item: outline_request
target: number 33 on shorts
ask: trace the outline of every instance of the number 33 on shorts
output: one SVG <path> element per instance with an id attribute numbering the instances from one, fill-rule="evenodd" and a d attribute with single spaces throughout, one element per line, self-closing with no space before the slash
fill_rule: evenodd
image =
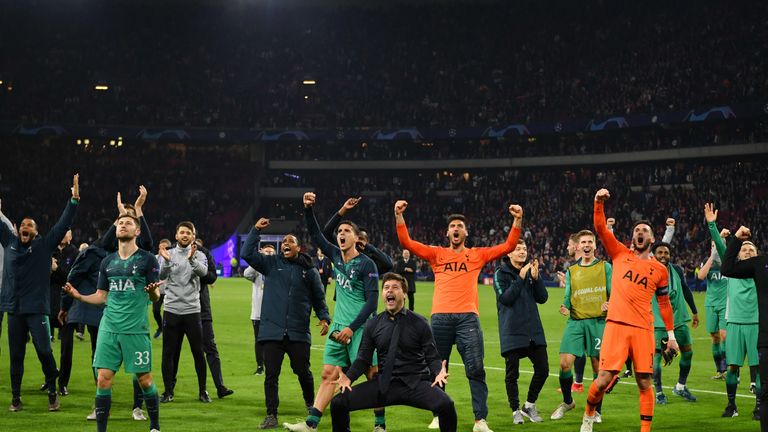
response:
<path id="1" fill-rule="evenodd" d="M 148 365 L 150 361 L 150 355 L 149 351 L 136 351 L 135 353 L 136 359 L 134 363 L 136 366 Z"/>

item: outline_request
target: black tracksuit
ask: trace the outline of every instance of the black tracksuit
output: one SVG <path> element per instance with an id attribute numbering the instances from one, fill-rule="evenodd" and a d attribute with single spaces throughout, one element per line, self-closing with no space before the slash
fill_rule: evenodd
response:
<path id="1" fill-rule="evenodd" d="M 0 243 L 5 248 L 3 274 L 3 289 L 0 293 L 0 310 L 8 313 L 8 335 L 12 397 L 16 399 L 20 398 L 21 384 L 23 375 L 27 333 L 31 334 L 35 349 L 42 365 L 49 392 L 56 392 L 55 380 L 58 375 L 56 364 L 51 348 L 48 318 L 50 311 L 50 273 L 52 256 L 74 220 L 78 201 L 70 198 L 63 213 L 50 232 L 43 236 L 39 235 L 27 244 L 23 244 L 5 224 L 0 223 Z"/>

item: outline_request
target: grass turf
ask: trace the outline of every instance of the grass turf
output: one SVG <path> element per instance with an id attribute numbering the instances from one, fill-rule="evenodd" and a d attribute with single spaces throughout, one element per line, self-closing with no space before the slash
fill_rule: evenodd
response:
<path id="1" fill-rule="evenodd" d="M 221 279 L 211 291 L 216 336 L 226 385 L 235 390 L 235 394 L 225 399 L 216 399 L 212 380 L 208 378 L 213 404 L 203 404 L 197 401 L 197 387 L 192 359 L 187 344 L 183 348 L 174 403 L 161 404 L 160 415 L 162 431 L 202 431 L 206 432 L 255 430 L 265 415 L 263 391 L 264 375 L 254 375 L 255 366 L 252 328 L 250 320 L 250 283 L 243 279 Z M 519 430 L 578 431 L 587 394 L 574 394 L 577 408 L 560 421 L 550 421 L 548 417 L 562 399 L 558 391 L 558 350 L 566 319 L 557 313 L 564 291 L 550 288 L 550 300 L 539 308 L 548 341 L 550 376 L 536 404 L 544 420 L 543 424 L 512 425 L 512 414 L 507 401 L 504 379 L 504 362 L 500 354 L 495 300 L 492 288 L 480 285 L 479 290 L 481 317 L 485 340 L 485 362 L 489 396 L 489 425 L 496 431 Z M 670 404 L 656 407 L 653 425 L 655 431 L 717 430 L 722 431 L 759 431 L 759 423 L 750 419 L 755 399 L 748 391 L 747 371 L 743 370 L 737 401 L 741 416 L 734 418 L 720 418 L 726 403 L 725 382 L 711 380 L 714 370 L 709 338 L 705 330 L 703 293 L 695 293 L 697 304 L 701 311 L 701 325 L 692 332 L 694 343 L 693 367 L 687 385 L 698 399 L 695 403 L 686 402 L 665 389 Z M 43 380 L 40 366 L 31 343 L 27 345 L 26 370 L 22 387 L 23 412 L 9 413 L 4 404 L 0 410 L 0 431 L 95 431 L 95 423 L 84 420 L 91 410 L 95 393 L 90 366 L 90 343 L 75 340 L 74 365 L 69 387 L 70 395 L 62 398 L 61 412 L 47 413 L 47 397 L 38 389 Z M 630 431 L 639 429 L 638 397 L 635 382 L 631 379 L 622 382 L 612 394 L 606 396 L 604 404 L 604 424 L 594 426 L 596 431 Z M 131 420 L 132 389 L 130 376 L 121 371 L 115 378 L 112 410 L 109 425 L 109 431 L 147 431 L 148 423 Z M 473 420 L 470 395 L 458 352 L 454 349 L 452 356 L 448 392 L 456 403 L 460 430 L 471 431 Z M 286 357 L 280 384 L 280 422 L 300 421 L 305 415 L 300 389 Z M 389 407 L 387 411 L 387 428 L 391 431 L 424 431 L 432 416 L 429 412 L 407 407 Z M 10 395 L 6 331 L 2 332 L 0 348 L 0 400 L 10 404 Z M 319 336 L 318 327 L 313 327 L 312 365 L 316 387 L 319 383 L 324 339 Z M 432 298 L 432 283 L 419 283 L 416 295 L 416 311 L 428 316 Z M 352 430 L 372 430 L 374 414 L 369 410 L 352 413 Z M 163 391 L 160 369 L 162 339 L 153 341 L 153 368 L 158 391 Z M 521 362 L 520 395 L 524 402 L 532 371 L 530 363 L 524 358 Z M 664 387 L 674 385 L 677 377 L 677 363 L 663 369 Z M 330 430 L 330 416 L 327 409 L 318 430 Z M 60 344 L 57 340 L 52 346 L 58 363 Z M 333 308 L 332 291 L 329 287 L 329 308 Z M 592 377 L 589 365 L 586 376 Z"/>

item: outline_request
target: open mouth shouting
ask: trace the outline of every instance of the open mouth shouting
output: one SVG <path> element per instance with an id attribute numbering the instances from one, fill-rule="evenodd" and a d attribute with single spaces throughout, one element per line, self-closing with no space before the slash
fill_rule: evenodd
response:
<path id="1" fill-rule="evenodd" d="M 395 296 L 391 294 L 389 294 L 385 296 L 385 303 L 388 309 L 394 308 L 396 305 L 397 301 Z"/>

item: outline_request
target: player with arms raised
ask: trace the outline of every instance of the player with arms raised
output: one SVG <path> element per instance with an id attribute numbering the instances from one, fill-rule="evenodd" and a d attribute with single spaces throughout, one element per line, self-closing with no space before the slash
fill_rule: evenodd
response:
<path id="1" fill-rule="evenodd" d="M 641 432 L 650 432 L 654 408 L 654 397 L 651 379 L 655 346 L 654 333 L 654 317 L 651 311 L 652 296 L 657 296 L 659 307 L 668 335 L 668 350 L 679 349 L 675 340 L 673 313 L 668 292 L 668 273 L 666 267 L 651 256 L 650 247 L 654 240 L 653 231 L 649 222 L 640 220 L 634 223 L 632 238 L 633 251 L 620 243 L 607 227 L 603 204 L 610 196 L 608 189 L 601 189 L 595 194 L 594 211 L 594 225 L 600 239 L 612 261 L 611 296 L 600 355 L 600 372 L 590 387 L 581 432 L 592 432 L 596 408 L 601 401 L 606 390 L 622 368 L 628 356 L 632 358 L 635 368 L 635 375 L 640 393 Z"/>

